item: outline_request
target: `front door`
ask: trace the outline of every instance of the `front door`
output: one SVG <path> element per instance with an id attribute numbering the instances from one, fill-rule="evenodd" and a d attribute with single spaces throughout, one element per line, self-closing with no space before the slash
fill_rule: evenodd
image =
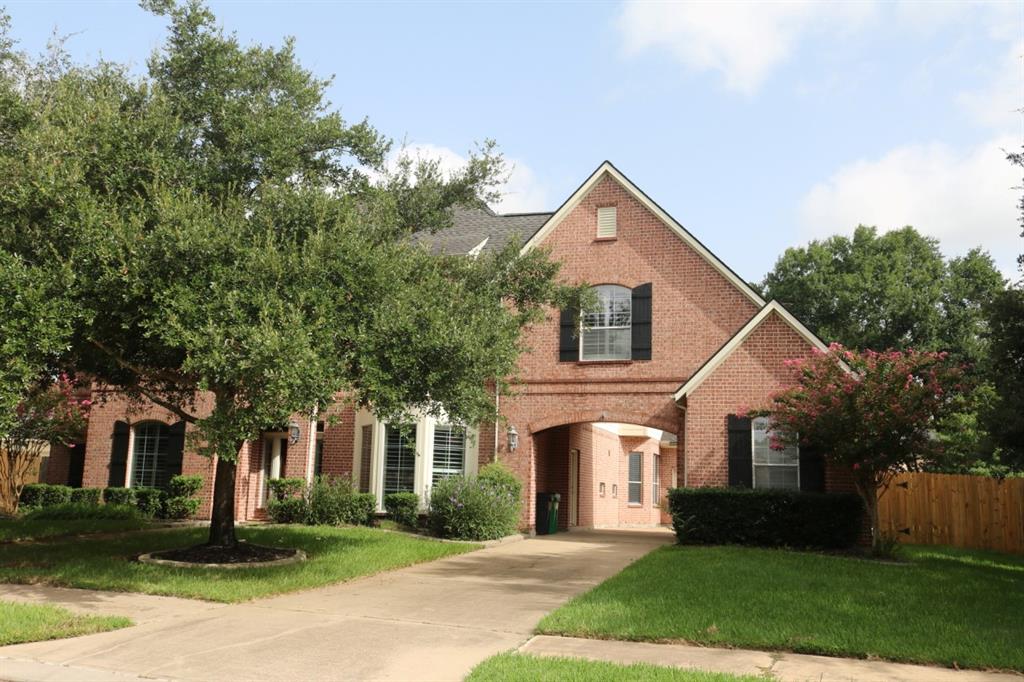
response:
<path id="1" fill-rule="evenodd" d="M 270 498 L 269 487 L 269 480 L 281 478 L 285 470 L 285 463 L 287 451 L 287 435 L 274 434 L 264 438 L 262 455 L 263 463 L 263 485 L 261 485 L 259 507 L 265 507 Z"/>

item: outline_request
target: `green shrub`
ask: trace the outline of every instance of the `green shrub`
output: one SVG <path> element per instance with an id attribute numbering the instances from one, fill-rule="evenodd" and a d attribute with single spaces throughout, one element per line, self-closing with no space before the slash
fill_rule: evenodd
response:
<path id="1" fill-rule="evenodd" d="M 66 504 L 70 503 L 73 489 L 67 486 L 36 483 L 23 486 L 19 503 L 27 507 L 40 508 Z"/>
<path id="2" fill-rule="evenodd" d="M 856 543 L 862 531 L 863 505 L 858 496 L 850 494 L 830 494 L 730 488 L 677 488 L 669 491 L 669 505 L 677 538 L 681 544 L 732 544 L 780 547 L 837 549 L 850 547 Z"/>
<path id="3" fill-rule="evenodd" d="M 108 487 L 103 490 L 103 497 L 104 503 L 110 505 L 135 506 L 135 498 L 134 489 L 122 487 Z"/>
<path id="4" fill-rule="evenodd" d="M 292 477 L 294 478 L 284 478 L 272 479 L 267 482 L 270 493 L 273 498 L 279 500 L 290 498 L 302 493 L 306 487 L 306 481 L 302 478 Z"/>
<path id="5" fill-rule="evenodd" d="M 161 512 L 161 518 L 176 520 L 188 519 L 194 517 L 198 510 L 200 505 L 200 500 L 195 498 L 187 497 L 167 497 L 163 502 Z"/>
<path id="6" fill-rule="evenodd" d="M 132 489 L 134 493 L 136 508 L 145 516 L 151 518 L 157 516 L 161 511 L 164 493 L 161 489 L 150 487 L 137 487 Z"/>
<path id="7" fill-rule="evenodd" d="M 311 525 L 367 525 L 375 512 L 376 500 L 372 493 L 357 493 L 349 479 L 340 477 L 318 476 L 308 491 L 308 514 L 306 522 Z"/>
<path id="8" fill-rule="evenodd" d="M 87 519 L 120 520 L 130 520 L 142 518 L 140 512 L 133 506 L 107 504 L 103 506 L 85 503 L 68 503 L 47 507 L 37 508 L 24 515 L 24 519 L 41 520 L 64 520 Z"/>
<path id="9" fill-rule="evenodd" d="M 99 506 L 101 499 L 102 489 L 98 488 L 75 488 L 71 490 L 70 503 L 75 504 Z"/>
<path id="10" fill-rule="evenodd" d="M 168 497 L 173 498 L 190 498 L 196 496 L 202 488 L 204 478 L 200 475 L 175 475 L 170 479 L 167 492 Z"/>
<path id="11" fill-rule="evenodd" d="M 451 477 L 437 482 L 432 490 L 428 520 L 432 531 L 441 537 L 472 540 L 485 540 L 501 538 L 515 532 L 519 523 L 521 500 L 521 484 L 515 476 L 500 466 L 488 465 L 477 478 L 465 477 Z"/>
<path id="12" fill-rule="evenodd" d="M 270 518 L 274 523 L 285 524 L 297 524 L 306 522 L 308 514 L 308 505 L 306 499 L 302 497 L 289 497 L 282 499 L 272 498 L 267 504 L 267 511 Z"/>
<path id="13" fill-rule="evenodd" d="M 390 517 L 398 523 L 408 527 L 414 528 L 418 526 L 419 516 L 419 498 L 415 493 L 409 492 L 388 493 L 384 498 L 384 507 Z"/>
<path id="14" fill-rule="evenodd" d="M 514 497 L 517 501 L 521 501 L 522 489 L 522 482 L 514 473 L 498 462 L 494 462 L 486 465 L 479 472 L 478 477 L 481 481 L 497 489 L 504 490 Z"/>

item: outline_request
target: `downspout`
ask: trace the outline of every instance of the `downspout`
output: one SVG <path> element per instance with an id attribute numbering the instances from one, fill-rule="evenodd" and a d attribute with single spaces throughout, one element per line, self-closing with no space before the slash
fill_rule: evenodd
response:
<path id="1" fill-rule="evenodd" d="M 497 383 L 495 383 L 495 401 L 496 407 L 494 425 L 494 440 L 492 460 L 493 464 L 498 462 L 498 446 L 499 448 L 498 439 L 499 430 L 500 408 L 500 393 L 497 388 Z"/>
<path id="2" fill-rule="evenodd" d="M 688 466 L 687 459 L 686 436 L 685 432 L 686 428 L 685 420 L 686 414 L 686 405 L 677 403 L 677 407 L 681 410 L 682 414 L 680 433 L 677 434 L 677 461 L 682 462 L 682 487 L 689 487 L 688 482 Z M 682 459 L 678 458 L 678 448 L 682 448 Z"/>

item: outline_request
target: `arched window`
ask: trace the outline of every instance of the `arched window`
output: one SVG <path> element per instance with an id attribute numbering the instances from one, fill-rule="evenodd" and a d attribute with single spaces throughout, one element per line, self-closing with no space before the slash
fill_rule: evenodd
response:
<path id="1" fill-rule="evenodd" d="M 169 427 L 163 423 L 151 421 L 138 424 L 134 428 L 134 432 L 132 456 L 132 469 L 131 486 L 143 486 L 160 487 L 166 485 L 171 475 L 168 469 L 169 437 Z"/>
<path id="2" fill-rule="evenodd" d="M 598 309 L 584 315 L 580 356 L 580 360 L 631 360 L 632 322 L 632 289 L 616 285 L 599 285 L 594 288 L 598 301 Z"/>

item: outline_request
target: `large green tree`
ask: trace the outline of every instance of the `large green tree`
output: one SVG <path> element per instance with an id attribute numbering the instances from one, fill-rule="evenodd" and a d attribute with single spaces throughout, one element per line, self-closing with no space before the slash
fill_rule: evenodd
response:
<path id="1" fill-rule="evenodd" d="M 59 58 L 22 68 L 3 95 L 13 103 L 0 112 L 0 131 L 6 131 L 0 163 L 0 247 L 34 267 L 74 272 L 66 294 L 74 303 L 74 331 L 65 361 L 136 398 L 159 404 L 195 426 L 195 444 L 217 461 L 210 544 L 233 545 L 236 460 L 244 441 L 287 421 L 292 414 L 326 408 L 340 393 L 388 418 L 416 409 L 468 422 L 495 416 L 490 385 L 504 391 L 522 348 L 521 329 L 580 292 L 557 284 L 557 267 L 540 251 L 521 255 L 515 245 L 481 258 L 435 257 L 409 239 L 414 233 L 448 227 L 452 205 L 492 199 L 504 172 L 501 157 L 486 143 L 461 171 L 443 175 L 437 163 L 406 161 L 387 171 L 388 141 L 365 122 L 347 124 L 325 101 L 326 82 L 297 64 L 291 41 L 279 49 L 240 45 L 201 4 L 151 0 L 144 6 L 169 20 L 168 41 L 150 58 L 147 75 L 136 77 L 117 65 L 74 66 Z"/>
<path id="2" fill-rule="evenodd" d="M 976 364 L 985 360 L 986 307 L 1006 285 L 990 256 L 977 248 L 963 256 L 945 260 L 935 239 L 923 236 L 911 227 L 880 234 L 874 227 L 859 226 L 851 237 L 835 236 L 785 251 L 761 284 L 766 297 L 777 299 L 822 337 L 851 348 L 882 350 L 891 348 L 948 351 L 956 360 Z"/>

